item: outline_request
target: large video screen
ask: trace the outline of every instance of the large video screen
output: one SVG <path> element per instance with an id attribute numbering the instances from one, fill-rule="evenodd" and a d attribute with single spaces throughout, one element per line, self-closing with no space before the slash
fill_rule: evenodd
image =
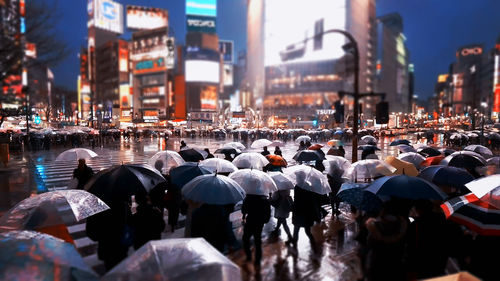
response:
<path id="1" fill-rule="evenodd" d="M 346 0 L 265 0 L 265 66 L 273 66 L 285 63 L 291 63 L 317 61 L 336 59 L 344 55 L 342 48 L 346 41 L 344 36 L 337 34 L 328 34 L 323 37 L 322 49 L 314 50 L 314 45 L 313 40 L 309 40 L 306 46 L 304 57 L 291 60 L 283 63 L 280 56 L 281 51 L 285 50 L 288 46 L 304 40 L 305 38 L 314 36 L 316 23 L 323 20 L 323 30 L 337 29 L 346 30 Z"/>
<path id="2" fill-rule="evenodd" d="M 194 15 L 210 17 L 216 17 L 217 15 L 217 10 L 216 8 L 217 4 L 217 0 L 186 0 L 186 15 Z"/>
<path id="3" fill-rule="evenodd" d="M 216 83 L 220 83 L 220 72 L 219 63 L 214 61 L 196 60 L 186 60 L 185 65 L 185 72 L 186 82 L 199 82 Z"/>
<path id="4" fill-rule="evenodd" d="M 201 109 L 204 110 L 216 110 L 217 108 L 217 98 L 218 100 L 217 94 L 217 90 L 216 86 L 205 86 L 201 88 L 200 95 L 200 99 Z"/>
<path id="5" fill-rule="evenodd" d="M 168 26 L 168 12 L 162 9 L 145 7 L 137 6 L 127 6 L 127 27 L 131 29 L 153 29 Z"/>

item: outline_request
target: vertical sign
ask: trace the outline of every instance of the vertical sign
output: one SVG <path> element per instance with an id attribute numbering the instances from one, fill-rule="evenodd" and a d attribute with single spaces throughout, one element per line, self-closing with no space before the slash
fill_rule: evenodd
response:
<path id="1" fill-rule="evenodd" d="M 493 111 L 499 113 L 500 111 L 500 84 L 497 84 L 495 90 L 494 94 Z"/>

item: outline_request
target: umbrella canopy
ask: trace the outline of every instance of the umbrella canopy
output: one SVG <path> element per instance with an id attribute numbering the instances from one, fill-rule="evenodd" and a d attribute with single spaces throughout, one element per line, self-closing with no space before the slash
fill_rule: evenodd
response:
<path id="1" fill-rule="evenodd" d="M 390 165 L 397 169 L 396 170 L 393 174 L 398 175 L 402 174 L 415 177 L 420 173 L 418 171 L 414 164 L 399 159 L 393 156 L 388 156 L 385 161 Z"/>
<path id="2" fill-rule="evenodd" d="M 395 140 L 390 143 L 390 146 L 392 146 L 405 145 L 410 146 L 410 141 L 405 139 L 397 139 L 399 140 Z"/>
<path id="3" fill-rule="evenodd" d="M 354 163 L 351 166 L 347 171 L 345 171 L 344 175 L 349 181 L 354 182 L 361 180 L 371 180 L 378 177 L 383 176 L 391 175 L 397 170 L 385 162 L 381 160 L 371 159 L 367 159 L 365 160 L 361 160 Z"/>
<path id="4" fill-rule="evenodd" d="M 245 195 L 245 192 L 241 186 L 235 181 L 226 176 L 210 174 L 208 175 L 202 175 L 195 178 L 186 184 L 182 190 L 182 195 L 187 199 L 197 202 L 216 205 L 221 205 L 234 204 L 244 199 Z"/>
<path id="5" fill-rule="evenodd" d="M 297 143 L 300 143 L 302 141 L 304 142 L 311 141 L 311 137 L 310 137 L 306 135 L 304 135 L 297 137 L 298 138 L 294 141 Z"/>
<path id="6" fill-rule="evenodd" d="M 327 177 L 322 173 L 316 169 L 306 165 L 298 165 L 285 169 L 284 173 L 295 179 L 297 186 L 305 190 L 309 191 L 323 195 L 331 192 Z"/>
<path id="7" fill-rule="evenodd" d="M 165 183 L 164 177 L 155 169 L 148 165 L 132 164 L 121 164 L 101 171 L 91 178 L 84 188 L 97 196 L 105 202 L 110 202 L 114 200 L 121 200 L 128 201 L 131 196 L 137 194 L 143 194 L 147 193 L 160 183 Z"/>
<path id="8" fill-rule="evenodd" d="M 474 231 L 480 235 L 491 236 L 500 236 L 500 209 L 497 208 L 485 202 L 478 199 L 473 193 L 469 193 L 469 194 L 451 199 L 442 204 L 441 207 L 447 218 L 465 226 Z"/>
<path id="9" fill-rule="evenodd" d="M 258 149 L 262 148 L 266 146 L 269 146 L 274 143 L 273 142 L 269 140 L 265 139 L 257 139 L 259 140 L 255 140 L 251 145 L 251 148 Z"/>
<path id="10" fill-rule="evenodd" d="M 298 151 L 293 157 L 294 160 L 298 162 L 304 162 L 317 161 L 321 161 L 326 158 L 315 150 L 300 150 L 302 151 Z"/>
<path id="11" fill-rule="evenodd" d="M 249 152 L 251 153 L 243 153 L 235 157 L 235 158 L 232 163 L 237 167 L 241 169 L 245 169 L 245 168 L 262 170 L 264 166 L 265 166 L 270 163 L 269 162 L 262 154 L 253 152 Z"/>
<path id="12" fill-rule="evenodd" d="M 446 157 L 441 155 L 442 156 L 439 156 L 429 157 L 420 163 L 420 166 L 424 167 L 428 167 L 434 165 L 438 165 L 442 162 L 441 161 Z"/>
<path id="13" fill-rule="evenodd" d="M 440 166 L 431 166 L 426 168 L 422 170 L 418 176 L 439 186 L 456 188 L 462 190 L 466 189 L 465 184 L 469 182 L 474 180 L 474 178 L 467 170 L 454 167 L 446 166 L 438 165 Z"/>
<path id="14" fill-rule="evenodd" d="M 311 146 L 307 149 L 310 150 L 322 150 L 320 149 L 324 146 L 320 144 L 315 144 Z"/>
<path id="15" fill-rule="evenodd" d="M 460 151 L 452 154 L 444 158 L 440 163 L 440 165 L 444 165 L 457 167 L 466 169 L 474 175 L 476 172 L 476 168 L 481 167 L 486 165 L 485 159 L 480 155 L 476 153 L 468 151 Z"/>
<path id="16" fill-rule="evenodd" d="M 418 199 L 427 199 L 444 200 L 447 196 L 439 187 L 421 178 L 404 175 L 398 175 L 394 176 L 388 176 L 377 179 L 367 187 L 367 190 L 372 192 L 380 196 L 390 196 L 417 200 Z"/>
<path id="17" fill-rule="evenodd" d="M 498 157 L 494 157 L 487 159 L 487 165 L 494 165 L 498 167 L 500 167 L 500 157 L 496 156 Z"/>
<path id="18" fill-rule="evenodd" d="M 328 146 L 343 146 L 344 144 L 343 145 L 342 141 L 335 139 L 331 139 L 333 140 L 329 140 L 327 143 Z"/>
<path id="19" fill-rule="evenodd" d="M 236 171 L 230 174 L 229 177 L 235 181 L 245 190 L 246 194 L 261 195 L 268 195 L 278 190 L 276 185 L 273 180 L 268 174 L 258 170 L 248 169 L 244 169 Z"/>
<path id="20" fill-rule="evenodd" d="M 230 142 L 225 144 L 224 143 L 223 147 L 230 147 L 240 150 L 244 150 L 246 148 L 242 143 L 238 142 Z"/>
<path id="21" fill-rule="evenodd" d="M 218 158 L 209 158 L 211 159 L 206 159 L 202 161 L 201 161 L 199 166 L 211 171 L 211 172 L 226 173 L 231 173 L 238 170 L 238 168 L 232 163 L 230 161 Z"/>
<path id="22" fill-rule="evenodd" d="M 481 280 L 473 275 L 466 271 L 462 271 L 454 274 L 450 274 L 445 276 L 432 278 L 430 279 L 424 279 L 427 281 L 481 281 Z"/>
<path id="23" fill-rule="evenodd" d="M 325 164 L 325 170 L 328 172 L 326 173 L 331 175 L 337 171 L 344 171 L 348 170 L 351 166 L 351 165 L 350 161 L 344 158 L 339 156 L 327 155 L 325 161 L 324 159 L 323 164 Z"/>
<path id="24" fill-rule="evenodd" d="M 409 145 L 403 144 L 399 144 L 401 145 L 397 145 L 399 150 L 401 151 L 399 152 L 405 153 L 412 152 L 416 153 L 417 152 L 415 148 Z"/>
<path id="25" fill-rule="evenodd" d="M 382 206 L 382 200 L 378 196 L 371 192 L 365 189 L 369 184 L 357 183 L 343 183 L 337 195 L 340 200 L 356 207 L 362 210 L 367 212 L 376 213 L 381 210 Z"/>
<path id="26" fill-rule="evenodd" d="M 282 156 L 276 155 L 270 155 L 272 154 L 268 155 L 267 154 L 266 158 L 269 162 L 272 165 L 278 167 L 287 167 L 287 162 Z"/>
<path id="27" fill-rule="evenodd" d="M 150 280 L 164 281 L 205 280 L 219 280 L 224 281 L 241 280 L 241 275 L 240 268 L 211 245 L 204 238 L 186 238 L 184 239 L 170 239 L 151 241 L 144 245 L 126 259 L 116 266 L 104 276 L 101 280 L 117 281 Z"/>
<path id="28" fill-rule="evenodd" d="M 359 147 L 358 145 L 358 150 L 362 150 L 364 151 L 369 150 L 373 150 L 373 151 L 377 150 L 381 150 L 379 148 L 374 145 L 360 145 Z"/>
<path id="29" fill-rule="evenodd" d="M 443 149 L 439 149 L 439 150 L 445 157 L 452 154 L 452 153 L 456 152 L 455 150 L 448 148 L 441 148 Z"/>
<path id="30" fill-rule="evenodd" d="M 241 153 L 241 151 L 240 150 L 233 147 L 223 147 L 218 149 L 213 153 L 218 154 L 234 154 L 236 155 Z"/>
<path id="31" fill-rule="evenodd" d="M 0 280 L 100 280 L 97 275 L 85 262 L 74 246 L 50 235 L 32 231 L 12 231 L 4 233 L 0 233 L 0 274 Z"/>
<path id="32" fill-rule="evenodd" d="M 63 152 L 58 155 L 55 161 L 59 162 L 62 161 L 76 161 L 79 159 L 89 159 L 99 156 L 93 151 L 88 149 L 82 148 L 73 148 L 75 149 L 70 149 Z"/>
<path id="33" fill-rule="evenodd" d="M 482 201 L 486 202 L 500 209 L 500 175 L 496 174 L 497 175 L 492 175 L 485 177 L 469 182 L 465 185 L 468 189 Z"/>
<path id="34" fill-rule="evenodd" d="M 433 147 L 427 146 L 423 146 L 419 148 L 418 147 L 417 152 L 426 157 L 440 156 L 441 154 L 441 152 L 437 149 Z"/>
<path id="35" fill-rule="evenodd" d="M 4 214 L 0 219 L 0 231 L 4 231 L 30 229 L 38 229 L 60 224 L 63 220 L 56 207 L 61 207 L 65 209 L 69 207 L 73 216 L 72 217 L 64 216 L 64 223 L 68 224 L 76 222 L 109 209 L 109 208 L 104 202 L 94 195 L 84 190 L 62 190 L 58 191 L 48 192 L 24 199 Z"/>
<path id="36" fill-rule="evenodd" d="M 376 145 L 377 143 L 377 139 L 374 137 L 370 135 L 366 135 L 362 137 L 361 136 L 361 141 L 362 139 L 363 143 L 370 145 Z"/>
<path id="37" fill-rule="evenodd" d="M 272 178 L 278 189 L 279 190 L 290 190 L 294 188 L 296 184 L 296 182 L 294 178 L 287 175 L 281 172 L 268 172 L 269 176 Z"/>
<path id="38" fill-rule="evenodd" d="M 493 157 L 493 155 L 492 151 L 488 148 L 484 146 L 480 145 L 469 145 L 464 148 L 464 150 L 469 151 L 475 152 L 481 155 L 486 158 Z"/>
<path id="39" fill-rule="evenodd" d="M 204 160 L 208 155 L 209 154 L 205 151 L 197 148 L 187 148 L 189 149 L 184 149 L 180 151 L 179 152 L 180 156 L 187 162 L 196 162 Z"/>
<path id="40" fill-rule="evenodd" d="M 177 152 L 169 150 L 165 150 L 167 151 L 160 151 L 158 152 L 149 159 L 147 163 L 151 166 L 155 168 L 163 174 L 168 174 L 171 168 L 176 167 L 185 163 L 184 159 Z"/>
<path id="41" fill-rule="evenodd" d="M 412 152 L 406 152 L 408 153 L 403 153 L 398 156 L 398 159 L 414 164 L 417 169 L 419 169 L 421 165 L 421 164 L 426 158 L 418 153 Z"/>
<path id="42" fill-rule="evenodd" d="M 186 163 L 170 170 L 170 180 L 176 187 L 181 188 L 190 181 L 196 177 L 202 175 L 208 174 L 212 174 L 213 172 L 205 167 L 201 167 L 199 163 L 187 162 Z"/>

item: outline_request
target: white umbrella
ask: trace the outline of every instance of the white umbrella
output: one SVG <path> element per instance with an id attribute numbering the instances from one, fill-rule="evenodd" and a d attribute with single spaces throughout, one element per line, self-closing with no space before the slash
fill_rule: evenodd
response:
<path id="1" fill-rule="evenodd" d="M 240 150 L 244 150 L 246 148 L 242 143 L 238 142 L 230 142 L 225 144 L 224 145 L 220 147 L 223 148 L 228 148 L 226 147 L 234 148 Z"/>
<path id="2" fill-rule="evenodd" d="M 415 152 L 406 152 L 408 153 L 403 153 L 398 156 L 397 158 L 403 161 L 405 161 L 414 164 L 417 169 L 420 169 L 420 166 L 422 162 L 426 160 L 426 158 L 420 154 Z"/>
<path id="3" fill-rule="evenodd" d="M 500 175 L 496 174 L 497 175 L 492 175 L 475 180 L 464 185 L 482 201 L 484 201 L 491 205 L 497 207 L 495 208 L 500 208 Z"/>
<path id="4" fill-rule="evenodd" d="M 265 139 L 258 139 L 251 144 L 251 148 L 256 148 L 254 149 L 262 148 L 266 146 L 270 146 L 273 142 L 269 140 Z"/>
<path id="5" fill-rule="evenodd" d="M 304 135 L 297 137 L 298 138 L 294 141 L 297 143 L 300 143 L 301 141 L 308 142 L 306 141 L 311 141 L 311 137 L 310 137 L 306 135 Z"/>
<path id="6" fill-rule="evenodd" d="M 361 160 L 354 163 L 351 166 L 347 171 L 345 171 L 344 175 L 349 181 L 354 182 L 361 179 L 366 180 L 370 180 L 380 176 L 385 176 L 392 175 L 397 169 L 392 166 L 381 160 L 371 159 Z"/>
<path id="7" fill-rule="evenodd" d="M 171 168 L 177 167 L 185 163 L 184 159 L 175 151 L 167 150 L 165 151 L 160 151 L 158 152 L 149 159 L 147 163 L 151 166 L 155 168 L 163 174 L 168 174 Z"/>
<path id="8" fill-rule="evenodd" d="M 99 156 L 93 151 L 88 149 L 82 148 L 73 148 L 75 149 L 70 149 L 63 152 L 58 155 L 55 161 L 75 161 L 79 159 L 89 159 Z"/>
<path id="9" fill-rule="evenodd" d="M 333 174 L 335 170 L 339 170 L 344 171 L 349 169 L 351 165 L 351 163 L 346 159 L 344 157 L 331 155 L 326 155 L 326 160 L 322 161 L 328 174 Z"/>
<path id="10" fill-rule="evenodd" d="M 213 172 L 224 173 L 231 173 L 238 170 L 238 168 L 232 163 L 231 162 L 224 159 L 216 158 L 210 158 L 204 160 L 200 162 L 199 166 L 207 169 Z"/>
<path id="11" fill-rule="evenodd" d="M 251 153 L 243 153 L 235 157 L 235 158 L 232 162 L 235 166 L 241 169 L 250 168 L 261 170 L 262 170 L 264 166 L 266 166 L 269 162 L 262 154 L 253 152 L 249 152 Z"/>
<path id="12" fill-rule="evenodd" d="M 327 177 L 322 173 L 316 169 L 306 165 L 297 165 L 284 170 L 284 173 L 295 179 L 297 186 L 303 189 L 323 195 L 331 192 Z"/>
<path id="13" fill-rule="evenodd" d="M 246 194 L 261 195 L 268 195 L 278 190 L 277 186 L 273 180 L 268 174 L 258 170 L 250 169 L 243 169 L 234 172 L 228 176 L 239 184 L 245 190 Z"/>
<path id="14" fill-rule="evenodd" d="M 289 190 L 294 188 L 296 184 L 296 183 L 295 179 L 281 172 L 268 172 L 268 173 L 273 180 L 279 190 Z"/>

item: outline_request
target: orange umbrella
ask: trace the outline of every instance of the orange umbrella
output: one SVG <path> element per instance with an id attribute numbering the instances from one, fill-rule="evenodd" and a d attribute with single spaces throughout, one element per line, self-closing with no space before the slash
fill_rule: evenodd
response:
<path id="1" fill-rule="evenodd" d="M 433 157 L 429 157 L 420 164 L 422 165 L 420 166 L 425 167 L 433 165 L 439 165 L 439 163 L 446 157 L 444 156 L 435 156 Z"/>
<path id="2" fill-rule="evenodd" d="M 287 164 L 286 160 L 282 157 L 278 155 L 267 155 L 266 157 L 270 164 L 274 166 L 281 167 L 286 167 L 287 165 Z"/>
<path id="3" fill-rule="evenodd" d="M 320 144 L 315 144 L 311 146 L 307 149 L 310 150 L 319 150 L 324 146 Z"/>

